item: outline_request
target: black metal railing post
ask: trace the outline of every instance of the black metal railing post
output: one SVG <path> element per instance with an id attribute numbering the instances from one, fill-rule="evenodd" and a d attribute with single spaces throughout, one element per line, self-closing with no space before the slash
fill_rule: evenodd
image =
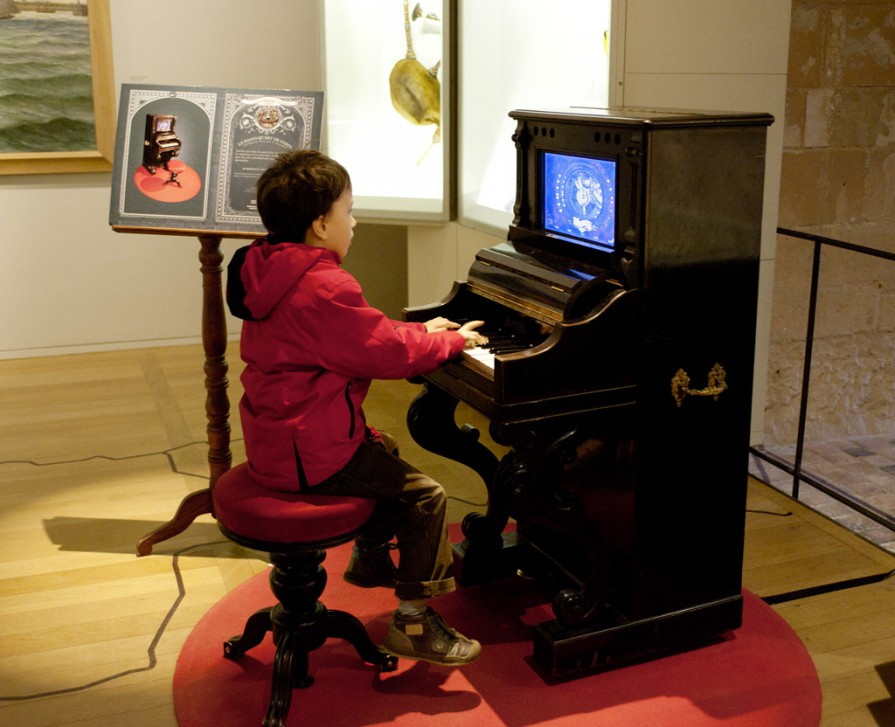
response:
<path id="1" fill-rule="evenodd" d="M 792 497 L 798 500 L 799 492 L 801 467 L 804 448 L 805 432 L 813 350 L 821 254 L 821 244 L 816 239 L 813 243 L 813 253 L 812 270 L 805 348 L 803 366 L 802 385 L 800 401 L 797 436 L 792 489 Z"/>
<path id="2" fill-rule="evenodd" d="M 813 244 L 813 260 L 804 358 L 795 455 L 791 464 L 780 456 L 756 447 L 750 447 L 750 453 L 793 476 L 791 495 L 794 499 L 799 499 L 800 483 L 804 482 L 847 506 L 857 512 L 895 532 L 895 514 L 884 512 L 856 498 L 833 483 L 828 482 L 803 471 L 802 462 L 804 453 L 809 389 L 814 341 L 821 255 L 823 246 L 831 247 L 895 262 L 895 253 L 883 251 L 804 232 L 778 227 L 778 235 L 806 240 Z"/>

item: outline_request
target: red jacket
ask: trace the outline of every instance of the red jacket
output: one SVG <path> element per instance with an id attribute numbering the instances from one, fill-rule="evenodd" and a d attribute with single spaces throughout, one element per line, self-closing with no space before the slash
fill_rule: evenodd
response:
<path id="1" fill-rule="evenodd" d="M 245 392 L 239 405 L 249 469 L 261 484 L 277 490 L 295 491 L 318 484 L 344 467 L 367 434 L 362 404 L 373 379 L 401 379 L 428 372 L 462 352 L 465 339 L 454 330 L 428 334 L 423 324 L 394 321 L 365 302 L 359 283 L 341 267 L 337 253 L 300 243 L 256 241 L 249 248 L 237 252 L 229 268 L 227 299 L 232 311 L 244 319 L 240 345 L 245 368 L 241 378 Z"/>

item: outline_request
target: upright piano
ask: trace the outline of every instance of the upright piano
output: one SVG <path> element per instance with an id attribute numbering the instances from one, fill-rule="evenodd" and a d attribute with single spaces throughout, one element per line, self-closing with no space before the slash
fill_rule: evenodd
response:
<path id="1" fill-rule="evenodd" d="M 175 131 L 176 121 L 176 116 L 171 115 L 147 114 L 145 122 L 143 157 L 143 165 L 149 173 L 154 175 L 159 167 L 168 171 L 168 166 L 171 160 L 180 155 L 182 144 Z"/>
<path id="2" fill-rule="evenodd" d="M 554 111 L 514 110 L 517 181 L 514 218 L 504 242 L 478 252 L 467 276 L 440 302 L 405 310 L 406 319 L 485 320 L 489 347 L 468 352 L 427 376 L 407 415 L 409 432 L 422 447 L 470 466 L 483 480 L 488 494 L 487 513 L 472 513 L 463 522 L 464 541 L 454 546 L 457 579 L 466 586 L 522 575 L 540 582 L 556 618 L 537 625 L 533 635 L 534 663 L 547 679 L 567 678 L 703 643 L 740 627 L 742 618 L 741 582 L 766 135 L 773 118 L 766 114 L 574 108 Z M 479 432 L 454 422 L 460 400 L 490 419 L 490 436 L 508 452 L 500 457 L 479 442 Z"/>

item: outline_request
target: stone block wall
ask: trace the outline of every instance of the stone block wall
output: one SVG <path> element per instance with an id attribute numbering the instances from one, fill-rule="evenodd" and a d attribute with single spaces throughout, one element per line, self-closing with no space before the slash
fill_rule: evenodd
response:
<path id="1" fill-rule="evenodd" d="M 895 2 L 793 0 L 781 188 L 779 225 L 890 252 L 895 248 Z M 837 250 L 826 250 L 822 255 L 806 439 L 818 441 L 895 432 L 895 262 Z M 777 239 L 764 444 L 787 444 L 795 441 L 801 384 L 812 257 L 812 244 L 791 238 Z"/>

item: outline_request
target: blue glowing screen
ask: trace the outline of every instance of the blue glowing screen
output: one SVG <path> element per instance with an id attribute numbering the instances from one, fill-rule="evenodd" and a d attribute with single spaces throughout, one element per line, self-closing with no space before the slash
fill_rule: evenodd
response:
<path id="1" fill-rule="evenodd" d="M 616 223 L 616 169 L 614 161 L 573 155 L 544 152 L 542 157 L 543 179 L 543 226 L 546 231 L 576 238 L 593 246 L 614 248 Z"/>

